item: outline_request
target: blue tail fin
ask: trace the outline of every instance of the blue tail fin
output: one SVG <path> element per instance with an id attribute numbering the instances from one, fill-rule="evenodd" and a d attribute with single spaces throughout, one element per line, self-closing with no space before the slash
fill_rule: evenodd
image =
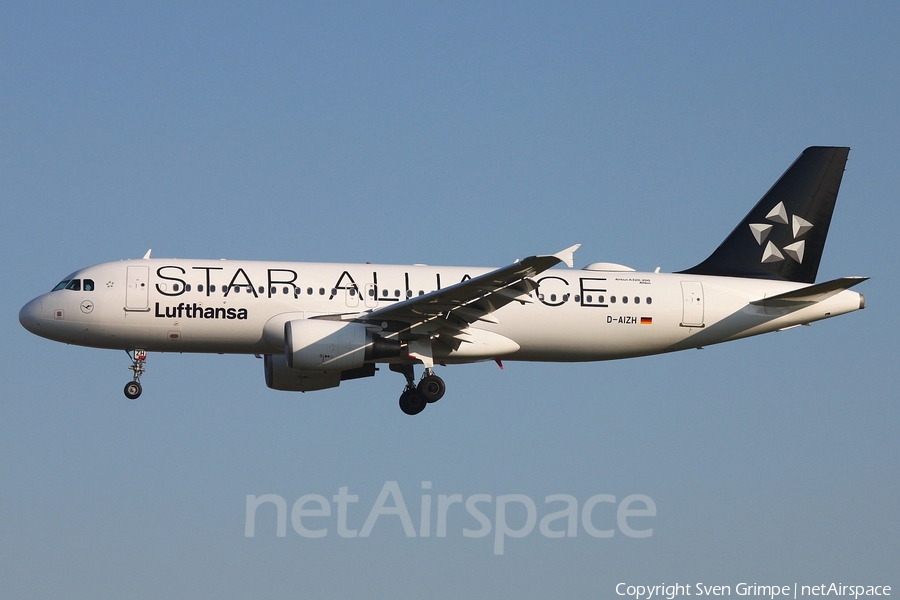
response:
<path id="1" fill-rule="evenodd" d="M 705 261 L 681 273 L 689 274 L 747 277 L 811 283 L 815 281 L 849 151 L 847 147 L 811 147 L 806 149 L 764 196 L 737 227 Z"/>

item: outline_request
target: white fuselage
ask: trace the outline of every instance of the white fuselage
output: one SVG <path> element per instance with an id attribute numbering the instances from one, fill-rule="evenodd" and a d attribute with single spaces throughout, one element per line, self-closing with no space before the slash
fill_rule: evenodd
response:
<path id="1" fill-rule="evenodd" d="M 289 320 L 346 313 L 347 319 L 490 272 L 485 268 L 173 259 L 144 259 L 106 263 L 82 269 L 66 278 L 80 284 L 49 292 L 31 301 L 21 311 L 20 320 L 32 333 L 65 343 L 104 348 L 166 352 L 277 354 L 284 352 L 284 323 Z M 845 289 L 823 300 L 788 309 L 764 308 L 751 302 L 800 288 L 803 284 L 770 280 L 625 271 L 551 269 L 534 277 L 538 287 L 527 303 L 513 302 L 468 328 L 475 343 L 461 344 L 459 349 L 434 358 L 442 364 L 492 359 L 539 361 L 594 361 L 639 356 L 703 346 L 795 326 L 857 310 L 863 306 L 862 295 Z"/>

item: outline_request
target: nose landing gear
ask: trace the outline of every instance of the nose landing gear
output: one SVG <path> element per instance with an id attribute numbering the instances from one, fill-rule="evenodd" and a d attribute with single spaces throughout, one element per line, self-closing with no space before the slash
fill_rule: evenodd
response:
<path id="1" fill-rule="evenodd" d="M 390 364 L 390 370 L 403 374 L 406 378 L 407 384 L 399 400 L 400 409 L 407 415 L 417 415 L 429 404 L 437 401 L 442 398 L 446 390 L 446 386 L 442 378 L 434 374 L 432 368 L 426 368 L 417 386 L 414 381 L 414 370 L 412 364 Z"/>
<path id="2" fill-rule="evenodd" d="M 132 361 L 132 365 L 128 368 L 134 372 L 133 380 L 125 385 L 124 389 L 124 393 L 126 397 L 133 400 L 138 398 L 142 392 L 142 387 L 139 381 L 141 376 L 145 371 L 145 363 L 147 356 L 146 350 L 140 349 L 136 349 L 132 352 L 126 351 L 129 357 Z"/>

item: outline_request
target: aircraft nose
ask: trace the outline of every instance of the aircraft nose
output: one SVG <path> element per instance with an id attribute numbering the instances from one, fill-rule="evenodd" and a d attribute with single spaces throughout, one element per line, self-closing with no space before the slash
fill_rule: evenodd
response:
<path id="1" fill-rule="evenodd" d="M 39 329 L 41 324 L 42 314 L 42 302 L 40 298 L 35 298 L 22 307 L 19 313 L 19 320 L 23 327 L 32 333 L 39 334 Z"/>

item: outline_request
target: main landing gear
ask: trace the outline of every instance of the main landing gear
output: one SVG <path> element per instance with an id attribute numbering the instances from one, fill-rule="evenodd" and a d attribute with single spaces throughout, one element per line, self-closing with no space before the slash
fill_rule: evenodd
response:
<path id="1" fill-rule="evenodd" d="M 429 404 L 440 400 L 446 391 L 446 387 L 443 379 L 433 373 L 433 369 L 426 368 L 421 379 L 417 385 L 415 383 L 413 365 L 409 364 L 391 364 L 390 369 L 405 376 L 407 384 L 399 400 L 400 409 L 407 415 L 415 415 L 421 412 Z"/>
<path id="2" fill-rule="evenodd" d="M 126 351 L 132 361 L 132 365 L 128 368 L 134 372 L 133 380 L 125 385 L 124 389 L 124 393 L 126 397 L 133 400 L 138 398 L 142 392 L 142 387 L 139 381 L 141 376 L 145 371 L 145 363 L 147 356 L 146 350 L 141 349 L 136 349 L 132 352 Z"/>

